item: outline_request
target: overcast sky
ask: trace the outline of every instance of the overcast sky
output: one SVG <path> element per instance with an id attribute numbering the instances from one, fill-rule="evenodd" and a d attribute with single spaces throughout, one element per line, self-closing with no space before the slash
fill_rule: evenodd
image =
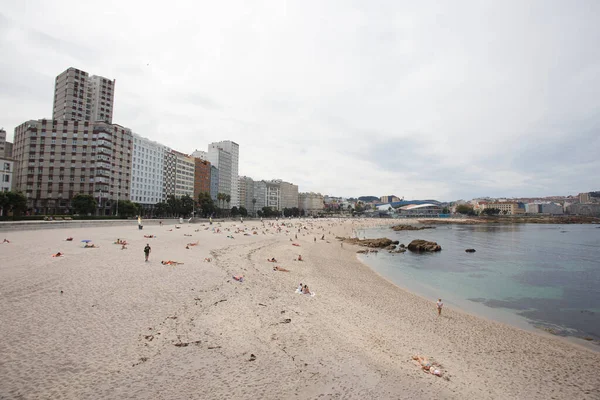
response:
<path id="1" fill-rule="evenodd" d="M 240 145 L 240 174 L 257 179 L 279 178 L 298 184 L 300 190 L 347 196 L 395 194 L 410 199 L 434 198 L 439 200 L 468 199 L 479 196 L 540 196 L 600 190 L 600 1 L 396 1 L 335 1 L 317 0 L 219 1 L 177 0 L 157 3 L 133 0 L 0 0 L 0 123 L 11 138 L 16 125 L 30 119 L 51 118 L 54 77 L 70 66 L 116 80 L 114 122 L 180 151 L 204 150 L 211 141 L 232 140 Z"/>

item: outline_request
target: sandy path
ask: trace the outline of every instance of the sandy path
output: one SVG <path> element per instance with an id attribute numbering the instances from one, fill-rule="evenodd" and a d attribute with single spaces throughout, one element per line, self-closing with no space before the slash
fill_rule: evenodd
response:
<path id="1" fill-rule="evenodd" d="M 600 398 L 600 380 L 594 372 L 600 361 L 600 355 L 551 337 L 542 336 L 448 309 L 438 319 L 433 303 L 399 289 L 356 260 L 356 249 L 333 240 L 335 234 L 350 236 L 352 224 L 318 220 L 306 230 L 276 233 L 264 230 L 259 222 L 245 222 L 244 227 L 256 227 L 260 235 L 245 236 L 233 233 L 236 223 L 222 224 L 219 235 L 196 224 L 169 231 L 174 226 L 148 226 L 141 232 L 135 227 L 90 228 L 10 233 L 11 244 L 0 247 L 0 336 L 0 398 L 96 399 L 101 398 L 141 399 L 306 398 L 382 399 L 389 398 Z M 436 358 L 443 366 L 449 380 L 425 374 L 409 358 L 416 353 Z M 293 293 L 300 281 L 317 293 L 314 297 Z M 275 272 L 265 259 L 273 257 L 291 272 Z M 152 246 L 151 261 L 144 264 L 142 249 L 147 241 Z M 82 249 L 80 239 L 92 239 L 100 249 Z M 131 241 L 127 251 L 111 243 L 118 237 Z M 161 258 L 185 262 L 177 266 L 160 265 Z M 186 251 L 184 244 L 198 240 L 201 244 Z M 230 277 L 240 273 L 246 278 L 241 284 Z M 64 258 L 49 257 L 58 250 L 66 254 Z M 142 234 L 157 234 L 157 239 L 144 239 Z M 75 242 L 63 242 L 67 236 L 74 236 Z M 293 261 L 301 253 L 305 261 Z M 210 263 L 201 261 L 206 257 L 214 258 Z"/>

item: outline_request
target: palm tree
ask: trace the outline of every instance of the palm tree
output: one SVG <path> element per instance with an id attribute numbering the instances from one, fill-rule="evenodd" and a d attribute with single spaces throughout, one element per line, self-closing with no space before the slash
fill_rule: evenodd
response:
<path id="1" fill-rule="evenodd" d="M 253 209 L 253 213 L 256 218 L 255 205 L 257 201 L 257 199 L 255 198 L 252 199 Z"/>
<path id="2" fill-rule="evenodd" d="M 229 210 L 231 209 L 230 205 L 231 197 L 228 193 L 226 196 L 225 194 L 225 200 L 228 204 L 228 208 Z"/>

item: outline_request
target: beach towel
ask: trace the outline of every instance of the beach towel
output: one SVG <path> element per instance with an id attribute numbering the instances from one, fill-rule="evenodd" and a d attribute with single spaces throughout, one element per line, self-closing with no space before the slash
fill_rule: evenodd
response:
<path id="1" fill-rule="evenodd" d="M 243 276 L 235 275 L 231 277 L 237 281 L 242 282 L 243 282 Z"/>

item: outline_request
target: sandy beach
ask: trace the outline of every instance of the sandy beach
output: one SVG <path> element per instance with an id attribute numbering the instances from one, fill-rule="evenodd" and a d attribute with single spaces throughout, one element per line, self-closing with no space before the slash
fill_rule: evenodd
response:
<path id="1" fill-rule="evenodd" d="M 438 318 L 434 299 L 424 299 L 396 287 L 356 259 L 357 247 L 340 243 L 335 236 L 351 236 L 354 229 L 389 222 L 384 220 L 295 220 L 279 221 L 290 225 L 277 230 L 270 221 L 183 224 L 147 225 L 140 231 L 134 221 L 130 226 L 49 229 L 0 232 L 0 238 L 11 241 L 0 245 L 0 399 L 396 399 L 400 398 L 455 399 L 600 399 L 600 353 L 549 335 L 536 334 L 446 307 Z M 438 364 L 441 377 L 426 373 L 412 357 L 419 354 Z M 314 296 L 295 293 L 300 282 L 308 285 Z M 143 247 L 148 243 L 152 248 L 148 262 L 144 261 Z M 128 241 L 126 248 L 113 243 L 119 238 Z M 99 248 L 84 248 L 84 240 L 89 240 Z M 162 260 L 173 260 L 184 264 L 162 265 Z M 244 276 L 242 282 L 232 279 L 234 275 Z M 290 271 L 273 271 L 275 265 Z M 51 257 L 59 251 L 63 257 Z"/>

